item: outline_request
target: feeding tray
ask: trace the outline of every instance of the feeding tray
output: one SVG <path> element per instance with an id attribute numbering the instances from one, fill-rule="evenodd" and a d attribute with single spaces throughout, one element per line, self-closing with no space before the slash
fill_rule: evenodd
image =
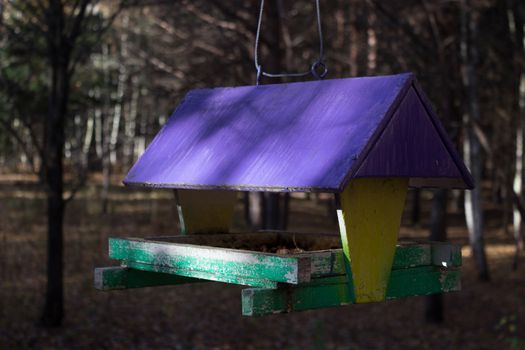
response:
<path id="1" fill-rule="evenodd" d="M 122 261 L 120 267 L 95 269 L 96 287 L 104 290 L 205 281 L 216 281 L 253 287 L 242 291 L 243 315 L 258 315 L 356 303 L 372 302 L 395 298 L 460 290 L 459 268 L 462 258 L 459 248 L 447 243 L 426 242 L 399 243 L 397 239 L 407 187 L 425 187 L 472 188 L 472 179 L 412 74 L 317 81 L 300 83 L 194 90 L 189 93 L 128 174 L 123 182 L 129 186 L 171 188 L 175 190 L 182 236 L 142 238 L 110 238 L 109 257 Z M 282 232 L 228 233 L 238 191 L 295 192 L 332 192 L 336 198 L 339 235 L 326 235 Z"/>
<path id="2" fill-rule="evenodd" d="M 143 239 L 133 238 L 111 238 L 109 244 L 109 257 L 121 261 L 122 267 L 96 269 L 96 287 L 105 290 L 200 282 L 208 280 L 256 287 L 242 292 L 243 314 L 250 316 L 347 304 L 351 303 L 348 297 L 344 256 L 339 236 L 332 234 L 316 234 L 264 231 L 255 233 L 249 233 L 159 237 Z M 461 262 L 460 246 L 439 242 L 398 242 L 392 266 L 392 271 L 387 292 L 387 299 L 459 290 L 460 286 L 459 269 Z M 327 288 L 336 292 L 331 298 L 324 295 Z M 296 287 L 296 291 L 290 295 L 290 286 Z M 305 301 L 305 293 L 311 298 Z"/>

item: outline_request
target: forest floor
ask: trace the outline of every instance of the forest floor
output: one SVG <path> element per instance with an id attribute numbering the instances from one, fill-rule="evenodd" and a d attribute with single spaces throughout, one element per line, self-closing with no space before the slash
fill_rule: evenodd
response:
<path id="1" fill-rule="evenodd" d="M 37 326 L 42 307 L 45 287 L 46 245 L 45 196 L 31 177 L 1 175 L 0 180 L 0 349 L 225 349 L 525 349 L 525 256 L 521 255 L 521 264 L 515 272 L 511 268 L 514 251 L 511 237 L 501 228 L 500 210 L 487 206 L 486 242 L 492 282 L 478 282 L 461 213 L 451 209 L 448 234 L 451 241 L 463 245 L 462 292 L 445 294 L 445 322 L 439 326 L 424 323 L 424 297 L 254 318 L 241 317 L 240 294 L 242 287 L 224 284 L 195 284 L 106 292 L 96 291 L 93 287 L 93 271 L 95 267 L 117 265 L 107 258 L 107 237 L 112 236 L 174 235 L 178 229 L 171 191 L 147 191 L 123 188 L 115 183 L 111 190 L 108 214 L 101 214 L 99 179 L 93 179 L 67 207 L 65 233 L 65 304 L 66 316 L 62 328 L 46 329 Z M 292 196 L 289 230 L 311 232 L 337 232 L 337 225 L 328 209 L 329 197 L 307 199 L 300 196 Z M 428 237 L 429 200 L 431 192 L 422 191 L 422 223 L 417 227 L 410 227 L 405 221 L 400 236 L 422 238 Z M 236 228 L 243 229 L 242 207 L 240 201 L 236 213 Z"/>

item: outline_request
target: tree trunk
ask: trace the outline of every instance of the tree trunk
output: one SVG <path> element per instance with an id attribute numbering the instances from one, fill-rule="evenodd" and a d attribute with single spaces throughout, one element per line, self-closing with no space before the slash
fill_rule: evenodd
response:
<path id="1" fill-rule="evenodd" d="M 98 159 L 102 159 L 103 155 L 103 119 L 102 115 L 103 111 L 99 104 L 99 99 L 100 101 L 101 95 L 100 88 L 96 87 L 93 91 L 92 96 L 98 102 L 94 109 L 94 124 L 95 128 L 94 132 L 95 140 L 95 152 Z"/>
<path id="2" fill-rule="evenodd" d="M 82 146 L 82 155 L 81 153 L 82 161 L 82 165 L 85 171 L 89 171 L 88 165 L 89 159 L 89 153 L 92 145 L 94 132 L 95 117 L 93 112 L 89 110 L 88 119 L 86 125 L 86 129 Z"/>
<path id="3" fill-rule="evenodd" d="M 4 8 L 5 8 L 4 4 L 4 0 L 0 0 L 0 26 L 2 26 L 4 22 L 3 23 L 4 15 Z"/>
<path id="4" fill-rule="evenodd" d="M 367 29 L 366 33 L 367 41 L 367 75 L 371 75 L 376 72 L 377 64 L 377 47 L 376 22 L 376 14 L 374 10 L 367 5 Z"/>
<path id="5" fill-rule="evenodd" d="M 333 49 L 338 52 L 342 52 L 345 48 L 347 43 L 346 38 L 347 38 L 346 31 L 346 19 L 349 17 L 348 10 L 350 7 L 349 1 L 341 0 L 337 0 L 336 11 L 335 9 L 334 18 L 335 26 L 336 30 L 332 44 Z M 338 64 L 335 68 L 335 76 L 342 76 L 347 75 L 344 73 L 346 66 L 344 65 Z"/>
<path id="6" fill-rule="evenodd" d="M 138 103 L 140 95 L 140 88 L 139 81 L 138 77 L 134 76 L 131 80 L 131 99 L 129 105 L 129 111 L 127 121 L 125 127 L 125 131 L 126 139 L 125 137 L 124 157 L 126 166 L 133 164 L 134 158 L 135 142 L 136 130 L 138 111 Z"/>
<path id="7" fill-rule="evenodd" d="M 514 71 L 519 78 L 516 85 L 517 102 L 517 108 L 513 108 L 513 112 L 517 114 L 516 123 L 516 129 L 515 164 L 513 184 L 513 191 L 521 200 L 525 199 L 523 193 L 523 188 L 525 180 L 525 154 L 524 150 L 525 128 L 525 35 L 525 27 L 524 18 L 522 18 L 523 8 L 524 5 L 519 1 L 508 1 L 507 6 L 507 15 L 509 30 L 513 44 L 515 53 L 515 60 Z M 515 202 L 513 208 L 513 231 L 515 242 L 515 255 L 513 265 L 513 269 L 517 269 L 519 254 L 524 247 L 524 233 L 525 229 L 524 220 Z"/>
<path id="8" fill-rule="evenodd" d="M 522 113 L 525 113 L 525 108 L 518 116 L 516 128 L 516 140 L 515 167 L 513 183 L 513 191 L 518 196 L 522 198 L 524 177 L 524 145 L 525 127 Z M 519 253 L 523 248 L 523 240 L 522 240 L 524 228 L 523 218 L 516 204 L 513 204 L 513 234 L 515 242 L 515 255 L 513 263 L 513 267 L 514 271 L 518 267 Z M 525 81 L 520 81 L 520 85 L 524 84 L 523 89 L 525 90 Z M 525 80 L 524 76 L 519 80 Z M 522 93 L 525 95 L 525 91 Z M 522 94 L 520 90 L 520 95 Z"/>
<path id="9" fill-rule="evenodd" d="M 350 76 L 354 77 L 358 75 L 359 71 L 359 54 L 360 42 L 359 27 L 358 21 L 359 17 L 357 12 L 358 10 L 358 2 L 352 0 L 348 2 L 349 12 L 349 32 L 350 30 L 349 37 L 349 60 Z"/>
<path id="10" fill-rule="evenodd" d="M 117 88 L 117 99 L 114 108 L 112 125 L 110 137 L 110 158 L 111 166 L 115 166 L 117 159 L 117 145 L 120 127 L 120 125 L 122 118 L 124 102 L 124 98 L 126 90 L 126 85 L 128 81 L 128 70 L 126 65 L 126 61 L 128 57 L 128 35 L 127 33 L 129 21 L 129 15 L 123 15 L 122 22 L 122 32 L 120 38 L 120 46 L 119 69 Z"/>
<path id="11" fill-rule="evenodd" d="M 46 34 L 47 54 L 50 70 L 49 94 L 48 99 L 48 114 L 45 121 L 44 134 L 44 150 L 43 165 L 45 169 L 45 178 L 47 197 L 47 227 L 48 231 L 47 252 L 47 280 L 44 309 L 41 318 L 41 325 L 55 327 L 61 325 L 64 312 L 63 301 L 64 297 L 63 284 L 63 227 L 65 203 L 63 196 L 63 163 L 67 109 L 69 97 L 70 79 L 73 74 L 75 65 L 71 63 L 73 49 L 76 41 L 82 30 L 82 25 L 90 0 L 77 1 L 78 9 L 70 16 L 66 14 L 64 9 L 69 7 L 59 0 L 50 0 L 43 10 L 43 20 L 47 28 Z M 65 24 L 71 20 L 71 27 Z"/>
<path id="12" fill-rule="evenodd" d="M 279 193 L 266 192 L 264 193 L 263 208 L 263 221 L 262 228 L 266 230 L 275 230 L 279 229 L 280 225 L 280 201 L 281 197 Z"/>
<path id="13" fill-rule="evenodd" d="M 48 111 L 48 117 L 46 121 L 46 142 L 45 149 L 46 167 L 45 178 L 47 186 L 47 225 L 48 233 L 47 256 L 47 282 L 44 311 L 41 319 L 42 325 L 53 327 L 60 326 L 63 316 L 63 223 L 65 204 L 63 198 L 63 161 L 65 126 L 69 88 L 69 50 L 64 48 L 65 44 L 61 36 L 63 23 L 57 21 L 54 34 L 55 46 L 50 48 L 51 72 L 51 81 Z"/>
<path id="14" fill-rule="evenodd" d="M 263 216 L 262 212 L 264 197 L 263 193 L 259 192 L 246 192 L 244 197 L 245 213 L 245 219 L 248 227 L 252 230 L 260 230 L 263 226 Z"/>
<path id="15" fill-rule="evenodd" d="M 525 201 L 523 193 L 523 184 L 525 180 L 525 170 L 523 164 L 525 161 L 525 153 L 523 149 L 523 143 L 525 136 L 525 68 L 523 67 L 525 63 L 521 63 L 522 65 L 520 77 L 519 94 L 519 112 L 518 116 L 519 118 L 517 132 L 521 142 L 520 147 L 516 146 L 516 158 L 519 158 L 521 167 L 519 173 L 517 164 L 518 160 L 516 162 L 516 168 L 515 181 L 519 180 L 519 191 L 515 192 L 521 199 Z M 514 217 L 518 221 L 514 223 L 514 235 L 516 247 L 515 257 L 513 265 L 513 269 L 517 269 L 519 253 L 525 246 L 524 238 L 525 240 L 525 226 L 523 222 L 524 218 L 519 215 L 520 214 L 516 207 L 514 210 Z M 525 45 L 524 43 L 523 54 L 525 60 Z"/>
<path id="16" fill-rule="evenodd" d="M 104 105 L 103 112 L 100 117 L 101 123 L 101 131 L 102 155 L 101 159 L 102 165 L 102 190 L 101 194 L 102 210 L 102 214 L 104 215 L 108 213 L 109 199 L 109 191 L 111 172 L 111 161 L 110 157 L 111 147 L 111 127 L 110 118 L 108 117 L 108 113 L 110 104 L 109 93 L 104 98 Z M 108 45 L 104 45 L 102 50 L 103 54 L 104 83 L 106 88 L 110 88 L 111 83 L 107 65 L 109 54 L 109 50 Z"/>
<path id="17" fill-rule="evenodd" d="M 446 189 L 439 189 L 434 192 L 432 204 L 431 225 L 431 230 L 429 239 L 432 241 L 446 241 L 447 237 L 447 201 L 448 193 Z M 443 294 L 436 294 L 435 295 L 427 296 L 425 304 L 425 318 L 428 323 L 436 323 L 434 324 L 442 323 L 444 319 L 444 315 Z"/>
<path id="18" fill-rule="evenodd" d="M 411 213 L 411 223 L 413 226 L 417 226 L 420 224 L 421 220 L 421 190 L 418 188 L 414 188 L 412 191 Z"/>
<path id="19" fill-rule="evenodd" d="M 482 183 L 482 162 L 481 145 L 474 131 L 474 125 L 480 121 L 476 67 L 478 60 L 477 40 L 478 30 L 478 22 L 477 15 L 471 8 L 469 0 L 463 0 L 461 6 L 461 42 L 462 76 L 466 99 L 466 106 L 463 118 L 465 130 L 463 146 L 466 165 L 470 168 L 476 188 L 471 191 L 465 191 L 465 212 L 466 220 L 469 231 L 469 239 L 478 272 L 478 277 L 482 280 L 489 281 L 489 272 L 486 257 L 483 233 Z"/>

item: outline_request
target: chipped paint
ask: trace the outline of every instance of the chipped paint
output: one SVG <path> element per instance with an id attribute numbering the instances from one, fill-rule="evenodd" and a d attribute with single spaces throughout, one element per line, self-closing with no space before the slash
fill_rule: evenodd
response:
<path id="1" fill-rule="evenodd" d="M 343 276 L 314 279 L 312 282 L 289 288 L 265 289 L 246 289 L 242 291 L 242 315 L 247 316 L 260 316 L 278 313 L 283 313 L 301 311 L 312 309 L 341 306 L 353 304 L 349 297 L 348 288 L 352 288 Z M 386 296 L 388 300 L 396 299 L 414 296 L 419 296 L 460 290 L 460 275 L 459 270 L 442 270 L 438 267 L 428 266 L 427 267 L 409 268 L 392 271 Z"/>
<path id="2" fill-rule="evenodd" d="M 240 280 L 259 279 L 295 284 L 308 281 L 310 277 L 310 263 L 307 257 L 285 257 L 272 254 L 253 252 L 224 248 L 204 247 L 186 244 L 176 244 L 164 242 L 156 242 L 134 239 L 110 239 L 110 257 L 114 259 L 130 261 L 138 263 L 169 267 L 175 271 L 183 271 L 187 277 L 192 271 L 213 274 L 220 276 L 236 276 Z"/>

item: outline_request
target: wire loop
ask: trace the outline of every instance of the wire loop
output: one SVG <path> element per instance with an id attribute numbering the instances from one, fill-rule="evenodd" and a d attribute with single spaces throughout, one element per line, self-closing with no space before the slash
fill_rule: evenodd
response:
<path id="1" fill-rule="evenodd" d="M 320 0 L 315 0 L 316 7 L 317 27 L 319 38 L 319 58 L 309 66 L 309 70 L 301 72 L 291 72 L 275 73 L 265 72 L 259 62 L 259 49 L 260 35 L 262 24 L 262 20 L 264 12 L 264 6 L 265 0 L 261 0 L 255 40 L 254 57 L 254 61 L 256 72 L 256 85 L 259 85 L 262 77 L 263 76 L 271 78 L 298 77 L 303 77 L 311 74 L 315 79 L 323 79 L 328 73 L 328 69 L 324 61 L 324 46 L 321 22 L 320 4 Z"/>
<path id="2" fill-rule="evenodd" d="M 320 61 L 315 61 L 311 66 L 310 71 L 313 76 L 317 79 L 319 80 L 325 78 L 328 73 L 328 69 L 326 66 L 326 64 Z"/>

